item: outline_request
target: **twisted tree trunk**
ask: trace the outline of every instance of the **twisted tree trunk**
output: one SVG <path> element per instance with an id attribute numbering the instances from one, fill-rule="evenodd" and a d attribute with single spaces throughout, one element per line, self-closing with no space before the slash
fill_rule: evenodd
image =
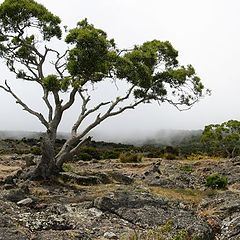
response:
<path id="1" fill-rule="evenodd" d="M 43 138 L 42 145 L 42 155 L 41 159 L 36 168 L 30 175 L 30 178 L 31 180 L 48 179 L 53 176 L 56 176 L 62 168 L 57 167 L 55 159 L 55 151 L 54 147 L 55 143 L 47 136 Z"/>

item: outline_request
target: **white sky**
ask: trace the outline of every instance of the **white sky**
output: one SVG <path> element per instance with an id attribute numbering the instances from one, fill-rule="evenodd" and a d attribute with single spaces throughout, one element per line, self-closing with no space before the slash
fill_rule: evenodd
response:
<path id="1" fill-rule="evenodd" d="M 119 136 L 126 136 L 130 134 L 152 132 L 162 129 L 202 129 L 206 124 L 222 122 L 231 119 L 240 119 L 239 99 L 240 77 L 240 0 L 234 0 L 126 0 L 73 0 L 63 1 L 37 0 L 62 19 L 62 23 L 70 28 L 75 26 L 76 22 L 86 17 L 96 27 L 101 28 L 108 33 L 109 37 L 114 38 L 119 48 L 130 48 L 135 44 L 139 44 L 151 39 L 169 40 L 179 52 L 179 59 L 182 64 L 192 64 L 206 87 L 212 89 L 212 96 L 204 98 L 190 110 L 185 112 L 180 112 L 173 107 L 165 104 L 160 107 L 156 104 L 140 106 L 136 110 L 127 112 L 120 116 L 108 120 L 95 130 L 106 136 L 110 135 Z M 39 131 L 43 130 L 37 119 L 22 111 L 20 107 L 16 105 L 11 97 L 0 90 L 0 130 L 18 130 Z M 10 81 L 17 91 L 21 95 L 35 107 L 38 108 L 37 94 L 31 84 L 23 84 Z M 68 131 L 76 109 L 66 116 L 59 131 Z M 1 75 L 0 82 L 9 76 Z M 4 68 L 0 64 L 0 69 Z"/>

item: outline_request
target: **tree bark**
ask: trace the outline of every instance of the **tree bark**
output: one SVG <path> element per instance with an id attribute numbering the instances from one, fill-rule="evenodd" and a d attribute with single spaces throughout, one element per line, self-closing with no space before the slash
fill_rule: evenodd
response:
<path id="1" fill-rule="evenodd" d="M 31 180 L 49 179 L 50 178 L 57 175 L 61 169 L 62 168 L 57 167 L 55 159 L 55 154 L 54 145 L 55 143 L 47 136 L 43 138 L 42 145 L 42 155 L 41 159 L 36 168 L 29 176 Z"/>

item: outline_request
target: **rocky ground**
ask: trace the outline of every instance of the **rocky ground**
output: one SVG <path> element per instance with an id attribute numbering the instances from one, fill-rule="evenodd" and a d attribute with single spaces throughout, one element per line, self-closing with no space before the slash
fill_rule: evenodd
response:
<path id="1" fill-rule="evenodd" d="M 19 176 L 23 170 L 37 161 L 37 156 L 32 161 L 32 157 L 20 155 L 0 155 L 0 239 L 6 240 L 43 239 L 84 239 L 113 239 L 132 240 L 136 239 L 163 240 L 210 240 L 214 239 L 225 240 L 235 240 L 240 239 L 240 158 L 217 160 L 200 160 L 196 161 L 184 160 L 145 159 L 140 163 L 121 163 L 117 160 L 108 160 L 68 163 L 64 167 L 65 171 L 56 179 L 49 181 L 34 182 L 19 180 Z M 229 178 L 227 189 L 221 190 L 214 190 L 205 187 L 205 177 L 217 172 Z"/>

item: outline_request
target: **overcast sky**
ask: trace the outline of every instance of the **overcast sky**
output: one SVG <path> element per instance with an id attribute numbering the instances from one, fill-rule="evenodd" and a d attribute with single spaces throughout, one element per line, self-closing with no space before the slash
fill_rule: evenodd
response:
<path id="1" fill-rule="evenodd" d="M 63 24 L 73 28 L 78 20 L 86 18 L 97 27 L 106 31 L 110 37 L 114 38 L 119 48 L 130 48 L 135 44 L 139 44 L 151 39 L 169 40 L 179 52 L 179 59 L 181 64 L 192 64 L 206 87 L 212 90 L 212 96 L 204 98 L 190 110 L 185 112 L 180 112 L 173 107 L 166 104 L 159 106 L 155 104 L 141 106 L 134 111 L 130 111 L 107 121 L 98 127 L 96 131 L 108 135 L 119 135 L 126 136 L 130 134 L 149 132 L 153 132 L 160 129 L 202 129 L 206 124 L 219 123 L 231 119 L 240 119 L 240 20 L 240 0 L 224 0 L 149 0 L 73 0 L 63 1 L 37 0 L 62 19 Z M 0 91 L 0 129 L 38 131 L 44 130 L 35 118 L 24 112 L 14 102 L 11 97 Z M 15 83 L 15 81 L 11 81 L 11 85 L 15 86 L 15 90 L 21 94 L 37 108 L 38 104 L 33 87 L 28 84 Z M 66 115 L 64 121 L 60 128 L 61 131 L 68 131 L 73 120 L 74 112 Z M 0 75 L 0 82 L 9 76 Z"/>

